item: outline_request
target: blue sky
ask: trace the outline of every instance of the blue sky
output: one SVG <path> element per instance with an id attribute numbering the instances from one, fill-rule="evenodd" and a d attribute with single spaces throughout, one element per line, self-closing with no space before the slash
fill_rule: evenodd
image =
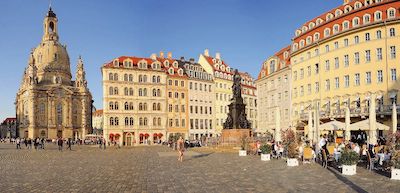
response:
<path id="1" fill-rule="evenodd" d="M 53 0 L 52 7 L 59 20 L 59 29 L 60 41 L 67 46 L 71 62 L 71 71 L 75 73 L 77 59 L 80 54 L 84 59 L 89 88 L 95 100 L 95 105 L 98 109 L 102 107 L 101 65 L 121 55 L 149 57 L 152 53 L 166 52 L 172 52 L 175 58 L 185 57 L 198 59 L 199 54 L 206 48 L 210 49 L 210 54 L 214 56 L 216 52 L 220 52 L 222 57 L 231 67 L 247 71 L 256 78 L 262 62 L 267 58 L 285 46 L 289 44 L 296 28 L 300 27 L 303 23 L 341 4 L 343 0 L 309 0 L 305 1 L 293 0 L 166 0 L 77 0 L 61 1 Z M 15 116 L 15 96 L 19 86 L 24 68 L 26 67 L 30 50 L 38 45 L 43 33 L 42 21 L 48 9 L 48 0 L 0 0 L 0 7 L 0 91 L 0 120 Z"/>

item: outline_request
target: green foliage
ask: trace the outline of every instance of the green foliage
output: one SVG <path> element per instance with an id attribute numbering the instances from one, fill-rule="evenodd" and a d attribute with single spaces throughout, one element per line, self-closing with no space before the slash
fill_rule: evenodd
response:
<path id="1" fill-rule="evenodd" d="M 394 167 L 396 169 L 400 169 L 400 151 L 398 150 L 395 151 L 394 150 L 392 155 L 391 162 L 392 167 Z"/>
<path id="2" fill-rule="evenodd" d="M 272 150 L 272 146 L 268 144 L 265 144 L 261 146 L 260 149 L 262 154 L 270 154 Z"/>
<path id="3" fill-rule="evenodd" d="M 340 163 L 343 165 L 356 165 L 359 159 L 359 155 L 355 152 L 346 148 L 345 148 L 341 155 L 340 159 Z"/>

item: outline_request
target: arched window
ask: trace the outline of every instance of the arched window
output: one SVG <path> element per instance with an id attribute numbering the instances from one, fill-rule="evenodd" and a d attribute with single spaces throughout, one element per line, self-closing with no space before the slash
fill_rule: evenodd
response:
<path id="1" fill-rule="evenodd" d="M 114 95 L 118 95 L 118 88 L 116 87 L 114 87 Z"/>
<path id="2" fill-rule="evenodd" d="M 124 90 L 124 95 L 127 96 L 129 95 L 129 92 L 127 87 L 125 87 Z"/>
<path id="3" fill-rule="evenodd" d="M 142 88 L 139 88 L 139 92 L 138 90 L 139 94 L 139 96 L 143 96 L 143 92 Z"/>
<path id="4" fill-rule="evenodd" d="M 374 19 L 375 21 L 379 21 L 382 20 L 382 12 L 380 11 L 376 11 L 374 14 Z"/>
<path id="5" fill-rule="evenodd" d="M 359 18 L 358 17 L 354 17 L 356 18 L 353 18 L 352 23 L 353 27 L 355 27 L 359 26 L 360 22 Z"/>
<path id="6" fill-rule="evenodd" d="M 300 44 L 299 42 L 300 48 L 301 48 L 305 47 L 304 46 L 305 41 L 304 40 L 300 40 Z"/>
<path id="7" fill-rule="evenodd" d="M 160 127 L 161 123 L 161 118 L 159 116 L 158 120 L 158 124 Z"/>
<path id="8" fill-rule="evenodd" d="M 155 116 L 153 119 L 153 123 L 152 123 L 155 127 L 157 124 L 157 118 Z"/>
<path id="9" fill-rule="evenodd" d="M 328 21 L 332 19 L 333 18 L 333 14 L 332 13 L 328 13 L 326 17 L 326 21 Z"/>
<path id="10" fill-rule="evenodd" d="M 139 111 L 142 111 L 143 109 L 143 104 L 141 103 L 139 103 Z"/>
<path id="11" fill-rule="evenodd" d="M 155 89 L 152 90 L 153 96 L 154 97 L 158 96 L 157 95 L 157 90 Z"/>
<path id="12" fill-rule="evenodd" d="M 133 82 L 133 75 L 131 74 L 129 74 L 129 82 Z"/>
<path id="13" fill-rule="evenodd" d="M 109 102 L 109 110 L 114 110 L 114 103 L 113 102 Z"/>
<path id="14" fill-rule="evenodd" d="M 320 25 L 323 21 L 321 18 L 317 18 L 316 23 L 316 25 Z"/>
<path id="15" fill-rule="evenodd" d="M 124 81 L 128 81 L 128 75 L 126 74 L 124 74 Z"/>
<path id="16" fill-rule="evenodd" d="M 129 110 L 129 107 L 128 102 L 125 102 L 124 106 L 125 110 Z"/>
<path id="17" fill-rule="evenodd" d="M 61 103 L 58 103 L 56 107 L 57 117 L 57 123 L 58 125 L 62 125 L 63 123 L 63 108 Z"/>
<path id="18" fill-rule="evenodd" d="M 156 111 L 157 109 L 157 104 L 155 103 L 154 102 L 152 106 L 153 108 L 152 107 L 153 111 Z"/>
<path id="19" fill-rule="evenodd" d="M 129 105 L 129 110 L 133 110 L 134 109 L 133 104 L 133 102 L 130 102 Z"/>
<path id="20" fill-rule="evenodd" d="M 119 118 L 117 117 L 115 117 L 114 120 L 116 126 L 120 125 L 119 124 Z"/>
<path id="21" fill-rule="evenodd" d="M 152 82 L 155 83 L 157 82 L 157 80 L 156 76 L 153 76 L 152 78 Z"/>
<path id="22" fill-rule="evenodd" d="M 161 97 L 161 90 L 159 89 L 157 89 L 157 96 L 160 97 Z"/>
<path id="23" fill-rule="evenodd" d="M 157 110 L 160 111 L 161 111 L 161 104 L 159 102 L 157 105 Z"/>
<path id="24" fill-rule="evenodd" d="M 367 14 L 363 16 L 363 23 L 366 24 L 370 23 L 371 19 L 371 16 L 368 14 Z"/>
<path id="25" fill-rule="evenodd" d="M 129 125 L 134 125 L 134 121 L 133 117 L 130 117 L 129 123 L 131 124 Z"/>
<path id="26" fill-rule="evenodd" d="M 114 118 L 112 117 L 110 117 L 109 121 L 110 119 L 110 125 L 114 125 Z"/>
<path id="27" fill-rule="evenodd" d="M 157 76 L 157 83 L 160 83 L 161 81 L 161 77 L 159 76 Z"/>
<path id="28" fill-rule="evenodd" d="M 109 73 L 109 80 L 113 81 L 111 80 L 113 80 L 113 74 L 111 73 Z"/>
<path id="29" fill-rule="evenodd" d="M 139 125 L 142 126 L 143 126 L 143 118 L 141 116 L 139 119 Z"/>
<path id="30" fill-rule="evenodd" d="M 312 40 L 311 36 L 308 36 L 306 39 L 306 43 L 307 45 L 311 44 Z"/>
<path id="31" fill-rule="evenodd" d="M 329 28 L 325 28 L 324 33 L 324 37 L 328 37 L 330 34 L 330 29 Z"/>
<path id="32" fill-rule="evenodd" d="M 349 21 L 345 21 L 342 23 L 342 27 L 344 31 L 345 30 L 349 29 Z"/>
<path id="33" fill-rule="evenodd" d="M 336 23 L 333 27 L 333 33 L 338 33 L 340 29 L 340 26 L 337 24 Z"/>
<path id="34" fill-rule="evenodd" d="M 392 8 L 389 8 L 387 11 L 388 18 L 391 19 L 396 17 L 396 9 Z"/>
<path id="35" fill-rule="evenodd" d="M 143 125 L 146 126 L 148 125 L 148 119 L 145 117 L 143 121 Z"/>
<path id="36" fill-rule="evenodd" d="M 125 117 L 125 126 L 129 125 L 129 121 L 128 117 Z"/>
<path id="37" fill-rule="evenodd" d="M 139 82 L 143 82 L 143 76 L 141 75 L 139 75 Z"/>
<path id="38" fill-rule="evenodd" d="M 147 103 L 144 103 L 143 106 L 143 110 L 146 111 L 147 111 Z"/>
<path id="39" fill-rule="evenodd" d="M 320 34 L 319 33 L 315 33 L 314 36 L 314 41 L 318 41 L 320 38 Z M 286 57 L 287 59 L 287 56 Z"/>
<path id="40" fill-rule="evenodd" d="M 129 95 L 131 96 L 135 95 L 134 94 L 133 88 L 129 88 Z"/>
<path id="41" fill-rule="evenodd" d="M 143 96 L 147 96 L 147 88 L 144 88 L 143 91 Z"/>
<path id="42" fill-rule="evenodd" d="M 114 104 L 114 109 L 117 110 L 119 109 L 119 104 L 120 103 L 116 102 Z"/>
<path id="43" fill-rule="evenodd" d="M 118 81 L 118 74 L 116 73 L 114 73 L 114 81 Z"/>
<path id="44" fill-rule="evenodd" d="M 109 95 L 113 95 L 114 93 L 114 88 L 113 87 L 109 87 Z"/>
<path id="45" fill-rule="evenodd" d="M 362 7 L 362 4 L 360 2 L 356 2 L 354 5 L 354 9 L 358 9 Z"/>
<path id="46" fill-rule="evenodd" d="M 342 14 L 342 10 L 338 9 L 335 11 L 335 17 L 337 17 L 341 15 Z"/>
<path id="47" fill-rule="evenodd" d="M 344 13 L 347 13 L 351 11 L 352 9 L 353 8 L 349 5 L 346 5 L 344 9 Z"/>
<path id="48" fill-rule="evenodd" d="M 147 75 L 144 75 L 143 78 L 143 82 L 146 83 L 147 81 Z"/>
<path id="49" fill-rule="evenodd" d="M 116 60 L 114 60 L 114 67 L 119 67 L 119 62 Z"/>

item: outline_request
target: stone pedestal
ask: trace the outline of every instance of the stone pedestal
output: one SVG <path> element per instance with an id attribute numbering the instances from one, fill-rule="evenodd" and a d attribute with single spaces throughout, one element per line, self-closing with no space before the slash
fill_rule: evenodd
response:
<path id="1" fill-rule="evenodd" d="M 221 139 L 222 139 L 221 141 L 223 145 L 240 145 L 241 143 L 241 139 L 244 137 L 250 137 L 252 136 L 252 132 L 251 129 L 223 129 L 222 132 Z"/>

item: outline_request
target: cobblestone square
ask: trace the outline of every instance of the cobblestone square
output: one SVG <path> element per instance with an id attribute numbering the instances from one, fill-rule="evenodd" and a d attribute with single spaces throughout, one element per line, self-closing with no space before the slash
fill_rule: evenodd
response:
<path id="1" fill-rule="evenodd" d="M 201 153 L 187 150 L 184 162 L 178 163 L 176 153 L 165 146 L 125 148 L 118 149 L 111 147 L 101 151 L 97 146 L 74 146 L 72 151 L 66 150 L 60 153 L 55 145 L 47 145 L 45 150 L 31 150 L 23 149 L 17 151 L 12 144 L 0 144 L 0 192 L 399 192 L 400 182 L 395 181 L 374 172 L 370 172 L 361 167 L 357 167 L 357 175 L 349 177 L 330 169 L 324 169 L 317 164 L 308 164 L 291 168 L 287 167 L 284 160 L 273 160 L 269 162 L 262 162 L 259 157 L 253 156 L 241 157 L 233 153 Z"/>

